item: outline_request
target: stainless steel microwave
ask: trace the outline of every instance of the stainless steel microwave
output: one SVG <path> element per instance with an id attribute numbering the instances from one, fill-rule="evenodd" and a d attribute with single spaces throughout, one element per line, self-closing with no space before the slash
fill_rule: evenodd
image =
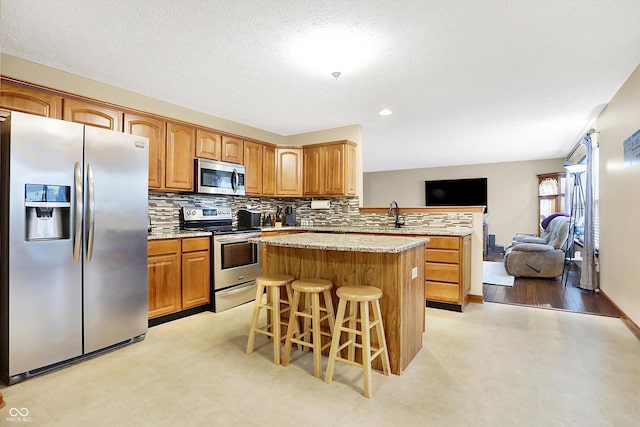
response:
<path id="1" fill-rule="evenodd" d="M 210 160 L 197 158 L 195 161 L 195 172 L 196 192 L 208 194 L 241 195 L 245 195 L 245 167 L 241 165 Z"/>

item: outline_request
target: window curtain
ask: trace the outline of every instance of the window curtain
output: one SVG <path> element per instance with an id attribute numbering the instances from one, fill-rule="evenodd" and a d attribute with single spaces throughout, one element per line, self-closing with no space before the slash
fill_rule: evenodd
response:
<path id="1" fill-rule="evenodd" d="M 588 133 L 581 142 L 585 145 L 587 166 L 586 173 L 584 216 L 584 237 L 583 256 L 580 283 L 580 288 L 593 291 L 597 291 L 599 287 L 598 277 L 595 266 L 594 220 L 593 176 L 593 161 L 592 140 Z"/>

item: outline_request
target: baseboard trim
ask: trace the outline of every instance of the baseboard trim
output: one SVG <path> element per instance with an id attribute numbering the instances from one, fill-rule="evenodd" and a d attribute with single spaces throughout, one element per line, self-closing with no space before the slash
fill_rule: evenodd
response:
<path id="1" fill-rule="evenodd" d="M 622 321 L 630 330 L 636 337 L 640 341 L 640 327 L 622 310 L 620 308 L 601 288 L 599 292 L 605 300 L 606 300 L 610 303 L 619 314 Z"/>
<path id="2" fill-rule="evenodd" d="M 483 304 L 484 300 L 483 299 L 483 295 L 478 295 L 471 294 L 467 295 L 467 302 Z"/>

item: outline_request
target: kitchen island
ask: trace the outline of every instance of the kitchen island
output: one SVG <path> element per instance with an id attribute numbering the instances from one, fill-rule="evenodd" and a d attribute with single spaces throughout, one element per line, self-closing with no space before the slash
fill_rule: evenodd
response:
<path id="1" fill-rule="evenodd" d="M 297 278 L 318 278 L 330 280 L 334 283 L 333 302 L 336 308 L 338 301 L 334 291 L 341 286 L 373 286 L 382 290 L 383 294 L 380 302 L 392 373 L 398 375 L 402 373 L 422 347 L 422 337 L 425 326 L 424 292 L 425 244 L 430 239 L 415 237 L 313 233 L 295 234 L 256 238 L 250 240 L 266 245 L 266 258 L 267 272 L 271 274 L 290 274 Z M 377 359 L 374 367 L 382 369 Z"/>

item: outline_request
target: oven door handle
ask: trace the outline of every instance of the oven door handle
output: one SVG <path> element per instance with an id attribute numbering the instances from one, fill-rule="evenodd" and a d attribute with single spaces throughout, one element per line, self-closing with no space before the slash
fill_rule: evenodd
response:
<path id="1" fill-rule="evenodd" d="M 260 233 L 250 235 L 234 236 L 215 236 L 213 240 L 217 243 L 225 244 L 232 243 L 252 243 L 247 240 L 251 238 L 261 237 Z"/>
<path id="2" fill-rule="evenodd" d="M 220 291 L 217 295 L 224 296 L 229 296 L 237 294 L 243 292 L 247 289 L 254 286 L 256 282 L 255 280 L 252 281 L 235 289 L 227 291 Z"/>

